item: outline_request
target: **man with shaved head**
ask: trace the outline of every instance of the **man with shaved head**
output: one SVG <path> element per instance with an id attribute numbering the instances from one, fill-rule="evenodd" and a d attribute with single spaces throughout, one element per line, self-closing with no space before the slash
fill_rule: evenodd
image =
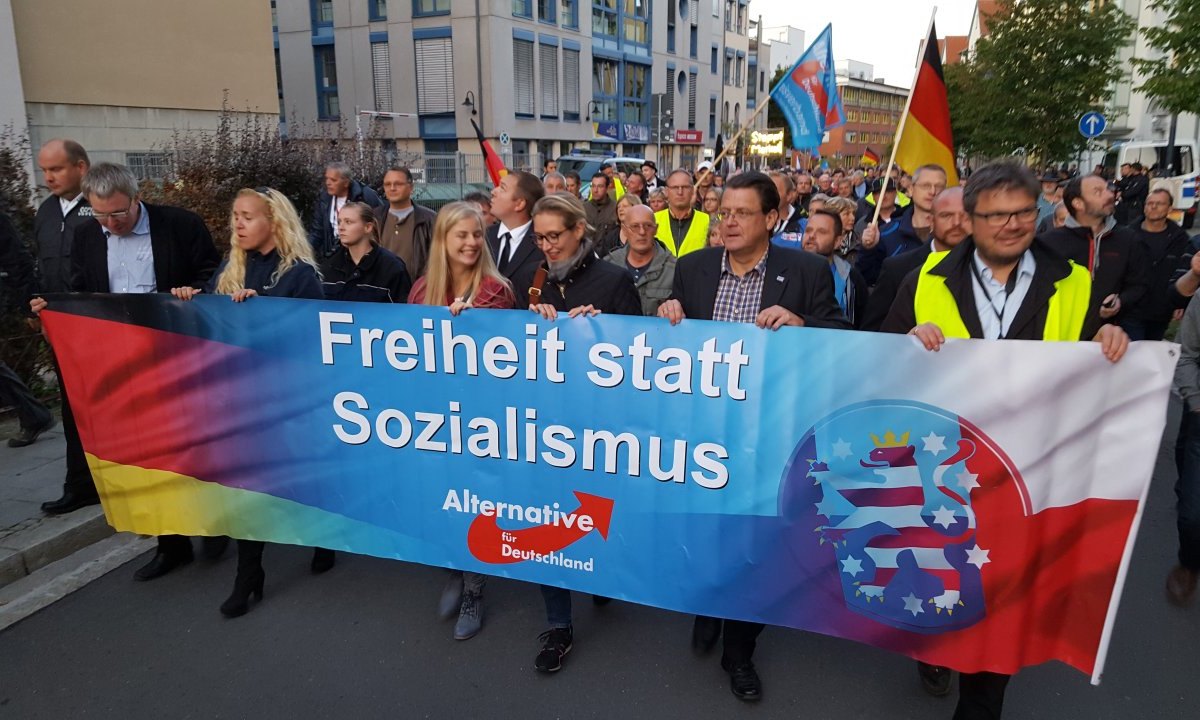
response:
<path id="1" fill-rule="evenodd" d="M 604 259 L 627 269 L 633 277 L 642 306 L 643 314 L 647 316 L 655 316 L 659 306 L 671 295 L 677 259 L 656 240 L 657 224 L 654 212 L 647 205 L 633 205 L 626 210 L 623 225 L 628 243 L 608 254 Z"/>

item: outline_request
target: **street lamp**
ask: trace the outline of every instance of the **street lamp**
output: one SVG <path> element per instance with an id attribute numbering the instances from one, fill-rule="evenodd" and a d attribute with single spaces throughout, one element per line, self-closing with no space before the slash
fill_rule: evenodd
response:
<path id="1" fill-rule="evenodd" d="M 468 107 L 472 116 L 475 116 L 477 113 L 474 93 L 470 90 L 467 90 L 465 99 L 462 104 L 463 107 Z"/>
<path id="2" fill-rule="evenodd" d="M 598 115 L 600 115 L 601 107 L 600 103 L 593 100 L 588 102 L 588 110 L 589 120 L 596 121 Z"/>

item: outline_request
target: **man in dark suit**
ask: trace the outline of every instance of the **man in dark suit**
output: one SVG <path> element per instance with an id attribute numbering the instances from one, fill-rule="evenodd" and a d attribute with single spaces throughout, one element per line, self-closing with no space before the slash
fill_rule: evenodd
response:
<path id="1" fill-rule="evenodd" d="M 847 329 L 851 328 L 834 297 L 833 280 L 826 261 L 817 255 L 771 244 L 771 231 L 778 221 L 780 197 L 772 178 L 756 171 L 736 175 L 726 184 L 717 218 L 721 224 L 725 245 L 692 252 L 678 259 L 671 297 L 660 306 L 657 316 L 669 319 L 673 326 L 686 318 L 753 323 L 762 328 L 776 330 L 785 325 Z M 761 682 L 751 659 L 763 624 L 698 616 L 693 631 L 693 649 L 707 653 L 724 629 L 722 667 L 730 674 L 732 694 L 745 701 L 758 701 L 762 694 Z"/>
<path id="2" fill-rule="evenodd" d="M 318 193 L 317 201 L 314 206 L 309 228 L 309 239 L 318 261 L 333 254 L 339 247 L 337 236 L 337 213 L 347 202 L 363 202 L 374 208 L 385 207 L 384 203 L 372 188 L 353 179 L 349 165 L 343 162 L 331 162 L 325 166 L 323 190 Z"/>
<path id="3" fill-rule="evenodd" d="M 538 266 L 543 262 L 544 256 L 531 237 L 532 213 L 534 205 L 545 195 L 542 184 L 534 174 L 524 172 L 507 174 L 492 191 L 492 213 L 500 222 L 487 228 L 486 237 L 489 249 L 501 273 L 510 280 L 517 300 L 517 307 L 525 307 L 528 302 L 529 289 Z"/>
<path id="4" fill-rule="evenodd" d="M 70 291 L 101 293 L 169 293 L 172 288 L 187 286 L 202 288 L 216 269 L 220 258 L 203 220 L 194 213 L 178 208 L 145 204 L 139 199 L 137 178 L 123 165 L 102 163 L 93 166 L 83 180 L 82 189 L 98 222 L 82 228 L 76 236 L 71 256 Z M 160 536 L 156 556 L 135 574 L 136 579 L 150 581 L 193 559 L 190 539 L 180 536 Z M 96 494 L 95 486 L 88 488 L 66 488 L 66 494 Z M 36 314 L 48 305 L 42 297 L 31 300 L 31 308 Z M 218 555 L 223 543 L 206 543 L 206 552 Z"/>
<path id="5" fill-rule="evenodd" d="M 930 241 L 915 249 L 884 260 L 879 278 L 869 300 L 861 329 L 871 331 L 878 331 L 895 299 L 900 284 L 909 273 L 922 266 L 930 253 L 951 250 L 970 234 L 969 216 L 965 212 L 962 201 L 962 188 L 957 186 L 942 191 L 934 200 Z"/>

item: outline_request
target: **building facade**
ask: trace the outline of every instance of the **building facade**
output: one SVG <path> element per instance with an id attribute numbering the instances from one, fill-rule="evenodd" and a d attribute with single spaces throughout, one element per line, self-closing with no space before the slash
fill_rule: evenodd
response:
<path id="1" fill-rule="evenodd" d="M 351 138 L 361 132 L 410 153 L 479 153 L 472 118 L 511 166 L 540 170 L 540 161 L 581 148 L 656 159 L 665 167 L 696 162 L 721 126 L 719 114 L 726 104 L 739 115 L 745 110 L 748 0 L 273 0 L 279 102 L 288 135 Z"/>
<path id="2" fill-rule="evenodd" d="M 908 93 L 908 88 L 897 87 L 874 81 L 839 74 L 837 83 L 847 119 L 843 126 L 829 131 L 827 141 L 820 146 L 820 155 L 834 164 L 846 167 L 852 167 L 860 164 L 865 151 L 869 148 L 882 158 L 881 165 L 885 163 L 891 148 Z"/>
<path id="3" fill-rule="evenodd" d="M 0 0 L 0 98 L 4 123 L 13 122 L 18 131 L 27 129 L 33 148 L 54 137 L 69 137 L 85 145 L 93 161 L 113 161 L 127 164 L 144 178 L 163 177 L 170 164 L 164 149 L 177 130 L 216 130 L 223 106 L 274 118 L 278 106 L 270 54 L 270 14 L 267 4 L 240 0 L 210 0 L 206 2 L 118 0 L 96 3 L 79 0 Z"/>

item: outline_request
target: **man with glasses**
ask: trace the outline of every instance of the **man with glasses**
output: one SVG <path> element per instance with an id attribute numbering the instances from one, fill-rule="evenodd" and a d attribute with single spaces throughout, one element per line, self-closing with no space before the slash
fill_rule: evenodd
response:
<path id="1" fill-rule="evenodd" d="M 932 253 L 920 269 L 907 276 L 881 330 L 915 335 L 928 350 L 937 351 L 948 338 L 1078 341 L 1092 336 L 1108 360 L 1117 362 L 1128 348 L 1129 338 L 1117 325 L 1101 325 L 1094 335 L 1086 334 L 1092 280 L 1086 268 L 1065 259 L 1036 237 L 1038 182 L 1029 169 L 1014 163 L 995 163 L 976 170 L 965 185 L 963 203 L 971 221 L 972 234 L 951 251 Z M 960 675 L 960 699 L 954 715 L 955 720 L 993 720 L 1000 717 L 1009 675 L 983 672 Z M 921 665 L 922 682 L 928 670 L 943 670 L 948 686 L 949 670 Z"/>
<path id="2" fill-rule="evenodd" d="M 393 166 L 385 173 L 383 187 L 387 205 L 376 208 L 375 213 L 380 231 L 380 245 L 403 260 L 413 283 L 425 273 L 436 214 L 433 210 L 412 202 L 413 176 L 407 167 Z"/>
<path id="3" fill-rule="evenodd" d="M 920 248 L 929 242 L 932 226 L 933 200 L 947 185 L 947 175 L 943 167 L 930 163 L 917 169 L 913 178 L 911 203 L 907 212 L 896 211 L 878 226 L 879 236 L 878 242 L 861 251 L 857 260 L 857 266 L 871 286 L 877 283 L 884 259 Z M 896 207 L 898 194 L 892 195 L 894 188 L 890 182 L 883 196 L 880 220 L 885 218 L 884 210 Z M 859 235 L 864 238 L 864 247 L 868 246 L 866 228 L 871 215 L 859 221 Z"/>
<path id="4" fill-rule="evenodd" d="M 751 171 L 734 176 L 727 183 L 716 218 L 722 225 L 723 247 L 705 248 L 681 258 L 677 264 L 671 297 L 660 306 L 657 314 L 675 325 L 687 318 L 752 323 L 761 328 L 776 330 L 786 325 L 843 329 L 851 328 L 834 297 L 834 283 L 826 262 L 820 256 L 771 244 L 771 230 L 778 221 L 779 194 L 773 181 L 766 174 Z M 692 646 L 697 653 L 707 653 L 724 633 L 722 667 L 730 676 L 732 693 L 743 701 L 758 701 L 762 695 L 762 684 L 751 658 L 763 624 L 698 616 L 693 627 Z M 674 173 L 668 180 L 668 187 L 685 179 Z"/>
<path id="5" fill-rule="evenodd" d="M 1144 250 L 1130 229 L 1119 226 L 1114 219 L 1115 194 L 1103 178 L 1093 175 L 1075 177 L 1065 186 L 1063 199 L 1069 215 L 1064 226 L 1044 233 L 1039 238 L 1061 255 L 1086 268 L 1092 277 L 1092 312 L 1085 333 L 1094 332 L 1102 321 L 1114 321 L 1120 325 L 1147 291 L 1147 265 Z"/>
<path id="6" fill-rule="evenodd" d="M 706 247 L 710 219 L 708 215 L 694 207 L 694 190 L 691 174 L 684 170 L 678 169 L 669 174 L 666 183 L 668 207 L 654 215 L 658 226 L 657 238 L 670 253 L 678 258 Z"/>
<path id="7" fill-rule="evenodd" d="M 634 278 L 635 287 L 641 300 L 643 315 L 654 316 L 662 303 L 670 296 L 677 260 L 656 240 L 657 225 L 652 211 L 646 205 L 634 205 L 626 210 L 623 226 L 627 240 L 626 244 L 605 256 L 605 260 L 627 269 Z"/>
<path id="8" fill-rule="evenodd" d="M 92 167 L 82 181 L 82 189 L 98 222 L 82 228 L 76 236 L 71 258 L 71 291 L 94 293 L 170 293 L 172 288 L 188 286 L 201 290 L 218 266 L 220 256 L 202 219 L 194 213 L 183 209 L 143 203 L 139 197 L 137 179 L 126 166 L 101 162 Z M 160 536 L 157 551 L 153 559 L 134 574 L 137 580 L 153 580 L 194 559 L 190 539 L 180 536 Z M 69 475 L 62 502 L 97 496 L 90 474 L 86 479 L 87 486 Z M 225 543 L 206 538 L 206 555 L 220 555 Z M 35 314 L 47 306 L 46 300 L 36 296 L 30 303 Z"/>

